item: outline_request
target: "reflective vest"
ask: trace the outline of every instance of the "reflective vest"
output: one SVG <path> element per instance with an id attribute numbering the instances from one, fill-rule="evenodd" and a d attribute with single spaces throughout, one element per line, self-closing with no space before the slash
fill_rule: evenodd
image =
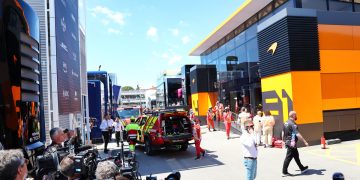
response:
<path id="1" fill-rule="evenodd" d="M 137 138 L 137 131 L 141 129 L 140 128 L 138 124 L 134 123 L 131 123 L 127 125 L 125 130 L 128 132 L 128 138 L 131 140 L 136 140 Z"/>

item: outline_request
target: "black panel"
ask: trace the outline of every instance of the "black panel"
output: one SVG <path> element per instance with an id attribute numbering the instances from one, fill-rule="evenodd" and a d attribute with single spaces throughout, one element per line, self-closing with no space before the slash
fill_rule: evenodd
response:
<path id="1" fill-rule="evenodd" d="M 261 77 L 265 77 L 279 74 L 292 71 L 316 71 L 320 70 L 318 39 L 317 21 L 316 17 L 285 17 L 262 31 L 258 33 L 259 59 L 260 59 Z M 270 47 L 273 43 L 277 43 L 277 47 L 274 53 L 272 55 L 272 51 L 268 51 Z"/>
<path id="2" fill-rule="evenodd" d="M 190 71 L 190 78 L 191 94 L 197 93 L 200 92 L 214 92 L 216 91 L 215 84 L 217 80 L 216 67 L 215 65 L 196 65 L 195 68 Z"/>
<path id="3" fill-rule="evenodd" d="M 190 73 L 190 69 L 195 65 L 184 65 L 181 70 L 181 74 L 183 81 L 183 88 L 182 86 L 183 92 L 183 96 L 185 104 L 185 105 L 192 104 L 188 102 L 190 98 L 187 98 L 191 96 L 191 84 Z"/>
<path id="4" fill-rule="evenodd" d="M 217 72 L 215 67 L 213 68 L 209 68 L 208 71 L 208 90 L 209 92 L 213 92 L 217 91 L 215 84 L 216 84 L 217 80 Z"/>
<path id="5" fill-rule="evenodd" d="M 264 77 L 290 71 L 290 63 L 289 59 L 290 59 L 289 45 L 287 19 L 285 18 L 281 20 L 268 27 L 262 31 L 258 33 L 259 58 L 260 61 L 261 77 Z M 277 41 L 278 46 L 274 54 L 267 52 L 270 46 Z"/>
<path id="6" fill-rule="evenodd" d="M 198 75 L 197 77 L 197 71 L 195 70 L 191 71 L 190 72 L 190 84 L 191 94 L 197 93 L 198 92 L 197 79 Z"/>
<path id="7" fill-rule="evenodd" d="M 289 35 L 290 42 L 291 71 L 319 71 L 320 69 L 319 50 L 317 21 L 317 17 L 288 17 Z"/>

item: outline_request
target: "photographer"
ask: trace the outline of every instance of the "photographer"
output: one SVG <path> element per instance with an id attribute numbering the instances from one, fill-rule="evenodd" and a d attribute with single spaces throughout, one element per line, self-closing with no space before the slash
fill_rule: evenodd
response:
<path id="1" fill-rule="evenodd" d="M 70 130 L 66 129 L 62 132 L 64 132 L 66 139 L 64 143 L 64 146 L 67 147 L 72 144 L 73 144 L 73 140 L 74 142 L 73 138 L 75 137 L 75 132 L 74 130 Z"/>
<path id="2" fill-rule="evenodd" d="M 1 156 L 0 163 L 0 175 L 1 179 L 12 180 L 22 180 L 26 178 L 28 174 L 28 172 L 27 165 L 29 161 L 25 159 L 23 154 L 21 150 L 1 150 L 0 153 L 0 158 Z"/>
<path id="3" fill-rule="evenodd" d="M 58 149 L 63 147 L 62 144 L 65 140 L 65 135 L 62 129 L 55 127 L 57 128 L 52 128 L 50 131 L 50 137 L 52 141 L 52 143 L 46 148 L 45 153 L 51 153 L 57 150 Z"/>

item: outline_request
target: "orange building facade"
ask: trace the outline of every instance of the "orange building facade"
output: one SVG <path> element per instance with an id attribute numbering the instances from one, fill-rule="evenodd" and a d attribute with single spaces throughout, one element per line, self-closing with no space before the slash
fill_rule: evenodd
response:
<path id="1" fill-rule="evenodd" d="M 261 97 L 261 110 L 269 110 L 276 119 L 276 124 L 274 128 L 274 135 L 280 138 L 283 124 L 288 118 L 289 111 L 295 110 L 298 115 L 298 124 L 303 136 L 313 144 L 319 144 L 321 135 L 330 138 L 338 137 L 347 139 L 346 135 L 359 138 L 360 120 L 360 14 L 360 1 L 328 1 L 276 0 L 254 1 L 248 0 L 230 17 L 192 51 L 189 55 L 197 55 L 201 56 L 203 64 L 212 64 L 215 60 L 219 71 L 221 71 L 220 63 L 230 56 L 237 61 L 232 64 L 232 68 L 227 67 L 222 71 L 226 72 L 233 71 L 235 67 L 241 67 L 247 64 L 249 80 L 252 74 L 250 70 L 253 66 L 253 62 L 257 62 L 259 66 L 257 70 L 259 81 L 236 81 L 242 77 L 235 78 L 234 82 L 239 82 L 237 88 L 250 87 L 249 100 L 249 109 L 254 113 L 257 109 L 256 97 Z M 251 52 L 256 52 L 257 56 L 249 56 L 249 52 L 244 55 L 241 50 L 242 45 L 247 43 L 247 35 L 256 30 L 256 49 L 252 48 Z M 218 51 L 219 59 L 214 58 L 214 53 L 223 46 L 228 47 L 232 42 L 234 38 L 234 55 L 229 48 L 223 55 Z M 261 92 L 256 92 L 251 87 L 255 84 L 260 84 Z M 237 41 L 245 32 L 244 43 Z M 219 92 L 225 92 L 229 90 L 220 88 Z M 235 69 L 236 73 L 242 68 Z"/>

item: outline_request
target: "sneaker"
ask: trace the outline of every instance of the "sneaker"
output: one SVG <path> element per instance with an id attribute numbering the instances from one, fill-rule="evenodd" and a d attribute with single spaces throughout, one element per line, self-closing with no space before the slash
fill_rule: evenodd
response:
<path id="1" fill-rule="evenodd" d="M 202 156 L 204 157 L 205 156 L 205 152 L 206 151 L 202 152 Z"/>
<path id="2" fill-rule="evenodd" d="M 304 166 L 303 170 L 302 168 L 301 170 L 301 174 L 306 173 L 308 170 L 308 166 Z"/>
<path id="3" fill-rule="evenodd" d="M 195 161 L 196 160 L 200 159 L 200 156 L 196 156 L 198 157 L 195 157 Z"/>
<path id="4" fill-rule="evenodd" d="M 293 175 L 287 172 L 286 173 L 282 173 L 282 176 L 285 177 L 291 176 Z"/>
<path id="5" fill-rule="evenodd" d="M 215 129 L 213 129 L 213 131 L 218 131 Z"/>

